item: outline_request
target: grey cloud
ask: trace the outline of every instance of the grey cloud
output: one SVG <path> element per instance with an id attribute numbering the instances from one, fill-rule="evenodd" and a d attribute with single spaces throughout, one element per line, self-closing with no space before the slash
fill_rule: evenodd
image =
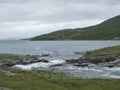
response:
<path id="1" fill-rule="evenodd" d="M 34 35 L 32 34 L 33 32 L 35 36 L 36 34 L 36 32 L 41 34 L 42 32 L 44 33 L 61 29 L 61 25 L 63 25 L 62 28 L 68 28 L 69 25 L 74 28 L 80 26 L 78 27 L 90 25 L 92 21 L 95 25 L 95 22 L 93 21 L 97 21 L 96 23 L 107 19 L 120 14 L 120 9 L 119 11 L 120 5 L 120 0 L 0 0 L 0 30 L 5 32 L 5 31 L 9 33 L 9 31 L 13 31 L 12 29 L 16 29 L 16 34 L 17 32 L 17 30 L 21 30 L 21 33 L 31 30 L 31 34 L 29 36 Z M 87 24 L 78 23 L 74 24 L 71 22 L 83 22 Z M 41 27 L 43 25 L 46 24 L 48 25 L 44 25 L 48 28 L 46 28 Z M 53 30 L 52 29 L 52 27 L 56 27 L 53 25 L 57 25 L 57 28 L 53 28 Z M 35 29 L 35 26 L 37 26 L 37 30 L 33 30 Z M 32 26 L 32 29 L 28 28 L 28 27 Z M 62 24 L 65 24 L 68 23 L 67 26 Z M 44 30 L 48 30 L 45 32 L 44 31 Z M 52 25 L 49 27 L 47 26 Z M 60 25 L 57 24 L 60 23 Z M 39 26 L 37 25 L 40 25 L 40 28 Z M 51 28 L 50 30 L 48 29 Z M 11 29 L 9 29 L 10 27 Z M 23 33 L 22 35 L 24 35 Z M 12 36 L 14 36 L 13 34 Z M 85 22 L 86 21 L 88 22 Z"/>
<path id="2" fill-rule="evenodd" d="M 0 16 L 1 18 L 2 16 L 1 21 L 34 21 L 38 20 L 42 22 L 62 22 L 78 20 L 89 19 L 89 18 L 93 19 L 98 18 L 105 19 L 106 17 L 110 17 L 115 15 L 119 13 L 120 12 L 114 13 L 110 13 L 116 10 L 115 6 L 111 6 L 98 3 L 99 0 L 95 3 L 95 0 L 90 0 L 87 2 L 87 0 L 74 0 L 76 1 L 72 0 L 45 0 L 45 1 L 41 3 L 41 0 L 35 0 L 36 2 L 32 3 L 28 3 L 20 4 L 18 5 L 13 3 L 5 4 L 0 5 L 0 9 L 1 13 Z M 110 9 L 112 11 L 107 11 Z M 105 2 L 107 0 L 103 1 Z M 91 2 L 94 1 L 94 3 Z M 118 6 L 117 10 L 119 8 Z M 54 1 L 53 3 L 51 2 Z M 107 12 L 109 13 L 104 13 Z M 37 2 L 39 1 L 39 3 Z M 87 3 L 85 3 L 86 1 Z"/>

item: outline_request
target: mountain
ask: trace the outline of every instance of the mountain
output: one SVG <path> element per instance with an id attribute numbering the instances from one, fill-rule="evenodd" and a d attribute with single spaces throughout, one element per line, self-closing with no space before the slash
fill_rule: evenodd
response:
<path id="1" fill-rule="evenodd" d="M 120 40 L 120 15 L 115 17 L 114 17 L 107 20 L 97 25 L 84 28 L 71 29 L 67 29 L 61 30 L 54 32 L 38 36 L 32 38 L 29 40 L 117 40 L 115 39 L 119 40 L 118 39 Z"/>

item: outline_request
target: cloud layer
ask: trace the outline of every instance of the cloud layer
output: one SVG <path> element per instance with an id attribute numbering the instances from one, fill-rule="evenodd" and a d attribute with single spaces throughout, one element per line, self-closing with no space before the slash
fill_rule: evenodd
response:
<path id="1" fill-rule="evenodd" d="M 46 33 L 57 30 L 65 28 L 75 28 L 88 26 L 96 24 L 101 22 L 107 19 L 120 14 L 120 9 L 119 11 L 120 5 L 120 1 L 118 0 L 0 0 L 0 39 L 25 38 L 34 36 Z"/>

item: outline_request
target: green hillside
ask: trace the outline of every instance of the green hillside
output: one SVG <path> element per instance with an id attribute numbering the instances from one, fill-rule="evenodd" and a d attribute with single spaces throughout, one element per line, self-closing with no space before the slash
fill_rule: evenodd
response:
<path id="1" fill-rule="evenodd" d="M 114 17 L 105 21 L 100 24 L 94 26 L 83 28 L 71 29 L 67 29 L 61 30 L 47 34 L 42 35 L 35 37 L 34 37 L 29 40 L 111 40 L 120 39 L 120 15 L 115 17 Z"/>

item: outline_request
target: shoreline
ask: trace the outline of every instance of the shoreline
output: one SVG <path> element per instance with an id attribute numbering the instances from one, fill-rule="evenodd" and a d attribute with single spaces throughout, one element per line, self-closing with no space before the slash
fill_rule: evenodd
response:
<path id="1" fill-rule="evenodd" d="M 118 76 L 113 74 L 115 74 L 117 70 L 116 66 L 112 67 L 110 66 L 109 68 L 108 66 L 105 68 L 99 67 L 97 66 L 101 63 L 103 64 L 107 63 L 111 63 L 115 64 L 114 62 L 118 61 L 119 57 L 114 55 L 92 57 L 92 58 L 90 57 L 94 54 L 90 52 L 97 52 L 95 51 L 88 51 L 89 53 L 89 55 L 84 55 L 84 56 L 77 59 L 71 59 L 62 61 L 60 60 L 55 60 L 57 61 L 52 60 L 52 61 L 45 57 L 50 57 L 50 54 L 45 54 L 40 56 L 38 55 L 28 55 L 8 54 L 0 54 L 0 61 L 3 60 L 6 66 L 0 68 L 0 81 L 3 83 L 0 83 L 0 89 L 17 90 L 33 90 L 33 88 L 36 90 L 70 90 L 68 89 L 75 90 L 87 90 L 89 87 L 90 89 L 91 90 L 119 90 L 120 88 L 119 84 L 120 82 L 120 76 L 117 72 Z M 34 68 L 30 70 L 26 70 L 18 68 L 11 68 L 12 66 L 20 64 L 23 64 L 23 66 L 29 66 L 30 64 L 34 64 L 34 66 L 38 66 L 35 64 L 37 63 L 39 67 L 39 65 L 46 65 L 50 64 L 52 66 L 48 67 L 53 69 L 49 70 L 47 70 L 38 68 Z M 69 74 L 69 71 L 70 67 L 72 72 L 77 70 L 83 73 L 79 75 L 85 74 L 86 75 L 84 77 L 79 77 L 72 75 L 74 74 Z M 109 72 L 112 71 L 113 75 L 102 78 L 95 77 L 95 76 L 100 75 L 107 72 Z M 86 76 L 87 75 L 91 75 L 89 74 L 91 73 L 95 74 L 92 76 L 95 78 L 90 78 Z M 59 66 L 60 67 L 62 67 L 61 70 L 65 69 L 65 72 L 61 71 L 60 70 Z M 55 71 L 54 70 L 54 68 L 58 68 L 59 68 L 59 71 L 58 69 Z M 92 71 L 100 72 L 98 74 Z M 120 68 L 118 68 L 118 72 L 120 72 Z M 69 69 L 65 68 L 67 66 L 67 64 Z M 79 54 L 78 51 L 77 54 Z M 107 78 L 110 77 L 112 78 Z M 0 63 L 1 65 L 1 61 Z"/>
<path id="2" fill-rule="evenodd" d="M 63 72 L 67 75 L 68 73 L 72 75 L 71 71 L 75 69 L 75 70 L 79 72 L 80 69 L 81 71 L 81 73 L 80 74 L 85 72 L 87 73 L 94 70 L 94 72 L 98 73 L 102 72 L 104 73 L 103 71 L 107 70 L 107 72 L 109 72 L 115 70 L 115 69 L 120 67 L 120 57 L 112 56 L 102 56 L 95 58 L 81 57 L 77 59 L 61 60 L 53 60 L 45 59 L 45 58 L 50 56 L 46 54 L 46 55 L 41 56 L 35 55 L 36 56 L 32 55 L 32 56 L 30 55 L 17 55 L 21 57 L 22 56 L 23 60 L 19 59 L 21 60 L 14 60 L 10 62 L 6 61 L 8 62 L 2 63 L 0 61 L 0 68 L 2 69 L 8 67 L 12 68 L 10 67 L 18 68 L 24 70 L 31 70 L 35 69 L 42 70 L 58 70 L 59 72 Z M 113 75 L 113 76 L 110 75 L 105 78 L 120 78 L 120 76 Z M 89 77 L 89 73 L 87 77 L 85 76 L 87 75 L 84 75 L 79 77 L 86 78 L 84 77 L 89 78 L 97 78 L 93 76 L 91 77 L 91 76 Z M 6 54 L 11 56 L 9 57 L 13 57 L 15 55 L 13 54 Z M 78 76 L 74 74 L 73 77 L 78 77 L 80 76 Z M 97 79 L 98 78 L 102 78 L 102 77 L 98 75 Z M 120 70 L 119 68 L 118 72 Z M 35 59 L 32 58 L 34 57 Z M 10 60 L 9 58 L 8 60 Z M 67 70 L 69 71 L 66 71 Z"/>

